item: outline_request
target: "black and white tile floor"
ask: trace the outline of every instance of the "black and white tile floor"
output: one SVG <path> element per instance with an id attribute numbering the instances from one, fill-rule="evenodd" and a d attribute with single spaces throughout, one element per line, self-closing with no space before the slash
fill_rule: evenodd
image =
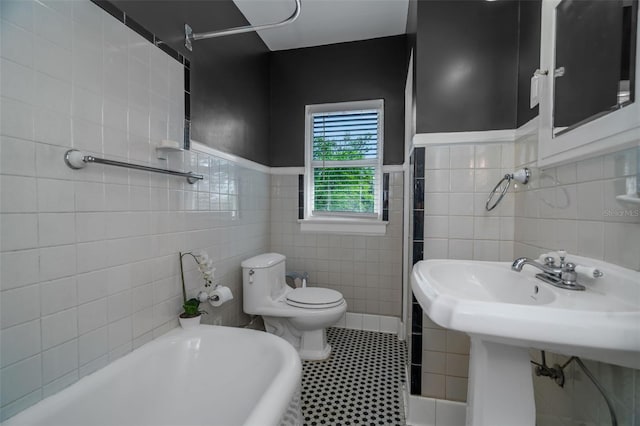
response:
<path id="1" fill-rule="evenodd" d="M 404 382 L 406 353 L 404 342 L 398 340 L 396 335 L 384 333 L 337 328 L 328 328 L 327 337 L 332 347 L 332 353 L 329 359 L 324 361 L 304 361 L 302 383 L 302 415 L 305 426 L 329 425 L 334 426 L 359 425 L 405 425 L 405 420 L 402 387 Z"/>

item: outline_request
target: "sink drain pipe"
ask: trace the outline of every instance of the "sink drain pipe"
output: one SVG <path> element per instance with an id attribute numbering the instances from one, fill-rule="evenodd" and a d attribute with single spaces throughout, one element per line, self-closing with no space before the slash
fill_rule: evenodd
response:
<path id="1" fill-rule="evenodd" d="M 530 362 L 536 366 L 535 371 L 536 376 L 543 376 L 548 377 L 555 381 L 560 387 L 564 387 L 565 380 L 564 369 L 574 360 L 581 368 L 598 390 L 604 399 L 609 410 L 612 426 L 618 426 L 617 417 L 614 410 L 612 402 L 606 394 L 605 390 L 595 377 L 579 357 L 573 356 L 566 361 L 562 366 L 555 364 L 550 368 L 546 363 L 546 356 L 545 351 L 541 351 L 541 356 L 542 364 L 532 361 Z"/>

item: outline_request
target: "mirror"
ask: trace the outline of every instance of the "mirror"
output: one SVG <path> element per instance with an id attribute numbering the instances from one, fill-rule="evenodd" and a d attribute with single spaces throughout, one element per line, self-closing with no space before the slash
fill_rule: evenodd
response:
<path id="1" fill-rule="evenodd" d="M 630 105 L 634 102 L 635 82 L 637 14 L 638 0 L 563 0 L 556 6 L 555 71 L 549 70 L 550 77 L 554 79 L 553 100 L 552 134 L 554 138 L 591 121 Z"/>
<path id="2" fill-rule="evenodd" d="M 540 69 L 535 75 L 543 82 L 538 87 L 540 110 L 538 121 L 538 167 L 548 167 L 592 157 L 617 150 L 640 146 L 640 85 L 635 77 L 640 67 L 640 56 L 637 51 L 640 33 L 637 29 L 639 0 L 541 0 Z"/>

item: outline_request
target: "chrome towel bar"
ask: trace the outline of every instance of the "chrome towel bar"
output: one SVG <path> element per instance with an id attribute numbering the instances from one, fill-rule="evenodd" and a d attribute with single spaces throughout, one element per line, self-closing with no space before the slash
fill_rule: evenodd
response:
<path id="1" fill-rule="evenodd" d="M 197 174 L 190 172 L 184 172 L 165 169 L 135 164 L 112 160 L 94 157 L 90 155 L 85 155 L 80 151 L 73 149 L 69 149 L 64 156 L 64 160 L 67 166 L 73 169 L 81 169 L 85 167 L 87 163 L 95 163 L 133 169 L 171 175 L 176 176 L 185 177 L 188 183 L 192 184 L 199 180 L 203 180 L 203 175 Z"/>

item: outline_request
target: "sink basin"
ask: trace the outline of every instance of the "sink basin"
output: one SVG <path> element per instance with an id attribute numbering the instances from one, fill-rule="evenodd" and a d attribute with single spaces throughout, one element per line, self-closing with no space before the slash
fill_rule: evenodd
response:
<path id="1" fill-rule="evenodd" d="M 504 303 L 526 305 L 533 305 L 548 304 L 554 301 L 556 297 L 555 293 L 536 280 L 526 275 L 521 275 L 510 270 L 509 265 L 502 263 L 480 262 L 469 262 L 446 260 L 433 260 L 422 262 L 416 266 L 416 277 L 418 282 L 427 282 L 431 286 L 423 286 L 419 288 L 430 295 L 423 302 L 427 304 L 439 297 L 468 301 L 475 301 L 487 303 Z"/>
<path id="2" fill-rule="evenodd" d="M 581 280 L 587 287 L 587 291 L 575 291 L 560 289 L 535 278 L 536 269 L 526 266 L 522 272 L 511 271 L 510 263 L 451 260 L 427 260 L 415 265 L 412 275 L 412 283 L 414 294 L 428 316 L 439 325 L 471 334 L 480 334 L 489 339 L 501 342 L 508 340 L 514 345 L 551 350 L 569 355 L 577 355 L 634 368 L 640 368 L 640 273 L 589 259 L 572 257 L 572 261 L 584 265 L 594 265 L 606 273 L 602 278 Z"/>
<path id="3" fill-rule="evenodd" d="M 526 265 L 522 272 L 511 271 L 511 263 L 455 260 L 430 260 L 418 262 L 414 267 L 411 278 L 413 292 L 424 311 L 433 321 L 443 327 L 464 332 L 471 336 L 471 346 L 467 417 L 467 426 L 535 425 L 535 411 L 529 354 L 531 348 L 578 356 L 632 368 L 640 368 L 640 273 L 596 260 L 571 255 L 567 260 L 577 264 L 596 267 L 605 274 L 602 278 L 579 277 L 579 282 L 588 288 L 584 291 L 573 291 L 555 287 L 536 278 L 537 269 Z"/>

